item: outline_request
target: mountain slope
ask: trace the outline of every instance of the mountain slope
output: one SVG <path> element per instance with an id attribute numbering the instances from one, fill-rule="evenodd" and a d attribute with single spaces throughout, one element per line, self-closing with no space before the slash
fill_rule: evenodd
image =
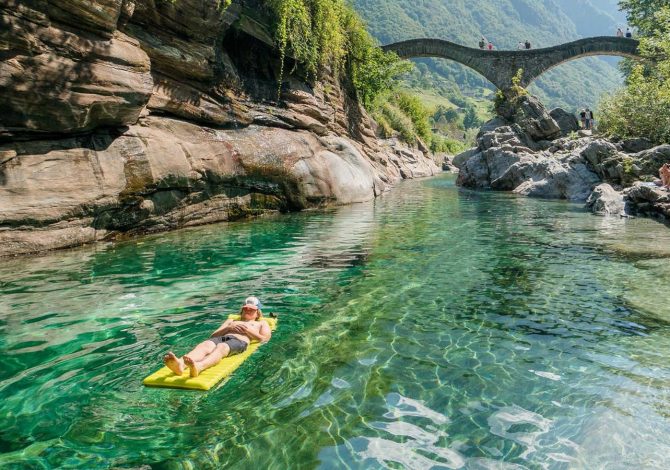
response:
<path id="1" fill-rule="evenodd" d="M 354 0 L 354 5 L 368 23 L 369 29 L 383 44 L 418 37 L 436 37 L 475 47 L 480 37 L 484 36 L 499 49 L 515 49 L 519 41 L 528 40 L 536 47 L 545 47 L 574 40 L 581 37 L 614 34 L 617 26 L 623 26 L 623 17 L 620 12 L 611 9 L 612 0 L 480 0 L 416 0 L 409 2 L 398 0 Z M 621 78 L 614 59 L 586 58 L 561 65 L 539 78 L 531 88 L 531 92 L 537 95 L 548 105 L 575 109 L 586 105 L 593 106 L 601 93 L 610 91 L 621 85 Z M 430 86 L 441 76 L 453 80 L 464 94 L 479 95 L 482 87 L 491 88 L 491 84 L 474 72 L 456 63 L 439 59 L 417 60 L 427 65 L 418 81 Z"/>

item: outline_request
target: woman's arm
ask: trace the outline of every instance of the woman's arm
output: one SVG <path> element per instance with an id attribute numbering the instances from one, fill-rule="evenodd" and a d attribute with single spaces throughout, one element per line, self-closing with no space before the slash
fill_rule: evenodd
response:
<path id="1" fill-rule="evenodd" d="M 221 326 L 210 335 L 210 337 L 221 336 L 227 333 L 229 332 L 227 331 L 229 327 L 233 322 L 233 320 L 231 319 L 227 319 Z"/>
<path id="2" fill-rule="evenodd" d="M 246 325 L 244 325 L 245 333 L 250 339 L 255 339 L 261 342 L 267 342 L 271 337 L 271 330 L 267 322 L 260 320 L 261 326 L 258 333 Z"/>

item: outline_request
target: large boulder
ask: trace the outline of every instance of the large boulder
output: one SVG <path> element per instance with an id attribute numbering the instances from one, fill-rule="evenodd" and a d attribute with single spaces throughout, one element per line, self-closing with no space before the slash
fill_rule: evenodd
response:
<path id="1" fill-rule="evenodd" d="M 598 176 L 589 170 L 586 165 L 577 161 L 569 161 L 561 160 L 541 154 L 535 154 L 524 151 L 516 151 L 512 148 L 491 148 L 473 156 L 465 162 L 459 174 L 458 184 L 470 187 L 513 191 L 526 196 L 549 198 L 560 198 L 583 202 L 589 195 L 593 186 L 600 181 Z"/>
<path id="2" fill-rule="evenodd" d="M 563 136 L 567 136 L 567 135 L 580 129 L 580 125 L 576 117 L 571 113 L 569 113 L 561 108 L 554 108 L 549 113 L 551 117 L 557 124 L 560 130 L 560 134 Z"/>
<path id="3" fill-rule="evenodd" d="M 624 190 L 623 192 L 627 202 L 627 207 L 631 213 L 638 215 L 644 215 L 659 219 L 666 223 L 670 223 L 670 192 L 663 188 L 661 188 L 652 183 L 645 183 L 639 182 Z"/>
<path id="4" fill-rule="evenodd" d="M 658 176 L 659 168 L 665 163 L 670 163 L 670 144 L 664 144 L 637 153 L 631 156 L 636 159 L 636 163 L 640 168 L 642 174 Z"/>
<path id="5" fill-rule="evenodd" d="M 625 204 L 623 194 L 613 189 L 611 185 L 604 183 L 595 187 L 593 191 L 586 202 L 586 207 L 591 210 L 594 214 L 607 216 L 608 215 L 620 216 L 625 214 Z"/>
<path id="6" fill-rule="evenodd" d="M 480 151 L 478 147 L 474 147 L 461 153 L 454 156 L 451 162 L 456 168 L 460 170 L 468 159 L 469 159 L 475 155 Z"/>
<path id="7" fill-rule="evenodd" d="M 643 138 L 633 138 L 629 139 L 625 139 L 619 143 L 622 151 L 629 153 L 637 153 L 654 147 L 654 145 L 649 139 Z"/>
<path id="8" fill-rule="evenodd" d="M 529 136 L 533 141 L 550 140 L 559 137 L 561 132 L 559 125 L 554 120 L 541 102 L 536 97 L 529 95 L 524 95 L 511 101 L 499 111 L 506 120 L 519 125 L 523 132 Z"/>

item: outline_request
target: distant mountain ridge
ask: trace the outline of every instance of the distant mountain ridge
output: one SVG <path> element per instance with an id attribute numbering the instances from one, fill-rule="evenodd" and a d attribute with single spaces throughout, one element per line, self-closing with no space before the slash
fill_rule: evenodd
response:
<path id="1" fill-rule="evenodd" d="M 401 40 L 420 37 L 436 37 L 474 47 L 482 36 L 493 42 L 497 49 L 516 49 L 518 42 L 528 40 L 536 47 L 545 47 L 571 41 L 583 37 L 615 34 L 616 28 L 625 26 L 625 16 L 615 8 L 616 0 L 415 0 L 411 2 L 400 0 L 354 0 L 354 6 L 368 23 L 369 30 L 384 44 Z M 614 58 L 587 58 L 564 64 L 546 73 L 531 86 L 531 92 L 538 95 L 547 105 L 574 109 L 584 106 L 593 106 L 601 93 L 620 87 L 622 80 Z M 492 87 L 487 81 L 471 70 L 449 61 L 433 59 L 421 59 L 428 66 L 419 69 L 426 75 L 423 84 L 439 81 L 440 76 L 453 80 L 465 94 L 476 94 L 478 89 Z"/>

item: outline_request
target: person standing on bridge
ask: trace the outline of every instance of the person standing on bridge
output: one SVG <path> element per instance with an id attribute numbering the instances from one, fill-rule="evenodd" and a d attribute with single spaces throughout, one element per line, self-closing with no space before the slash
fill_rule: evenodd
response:
<path id="1" fill-rule="evenodd" d="M 491 43 L 493 42 L 488 42 L 488 43 L 487 47 L 489 51 L 492 51 L 494 48 L 493 44 Z"/>
<path id="2" fill-rule="evenodd" d="M 628 38 L 632 38 L 632 33 L 630 29 L 631 28 L 627 28 L 626 30 L 625 37 Z"/>
<path id="3" fill-rule="evenodd" d="M 617 28 L 616 35 L 617 37 L 622 38 L 624 37 L 624 34 L 621 28 Z"/>
<path id="4" fill-rule="evenodd" d="M 479 42 L 479 48 L 481 49 L 485 49 L 487 42 L 485 38 L 483 37 L 482 37 Z"/>

